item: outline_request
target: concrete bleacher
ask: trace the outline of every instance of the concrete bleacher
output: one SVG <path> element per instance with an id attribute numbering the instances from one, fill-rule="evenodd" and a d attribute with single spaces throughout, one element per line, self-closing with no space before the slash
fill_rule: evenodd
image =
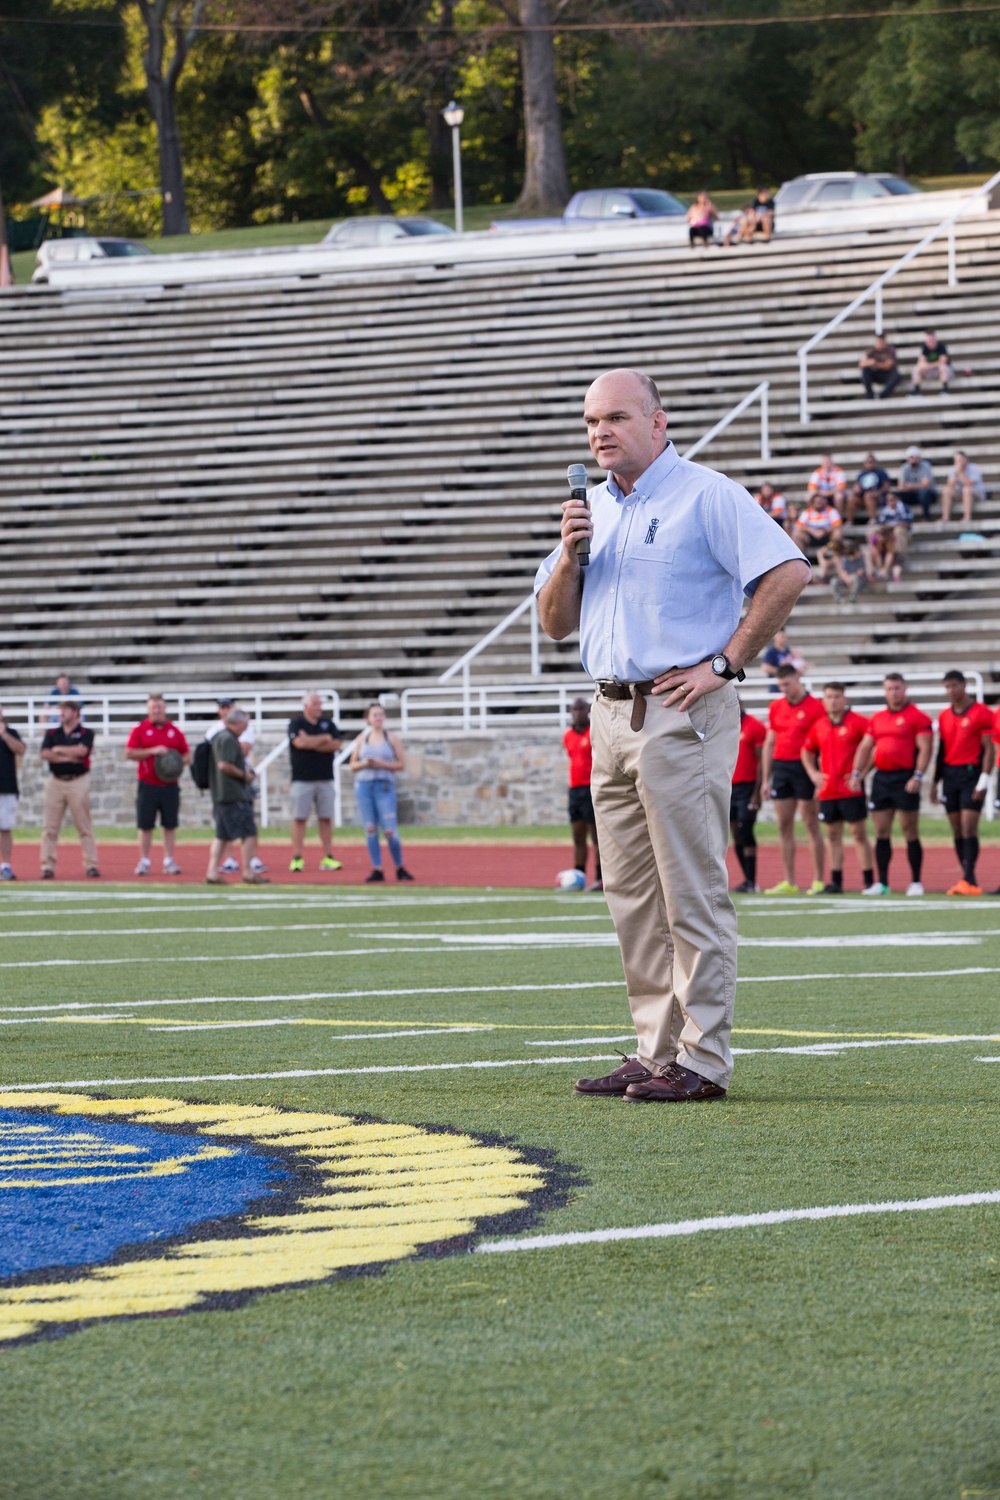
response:
<path id="1" fill-rule="evenodd" d="M 641 365 L 661 383 L 674 439 L 683 451 L 761 379 L 771 380 L 771 461 L 758 460 L 758 413 L 752 408 L 698 457 L 752 486 L 767 476 L 796 498 L 823 450 L 853 473 L 871 448 L 894 471 L 908 443 L 919 442 L 943 481 L 953 447 L 965 447 L 983 471 L 992 496 L 974 522 L 985 542 L 960 544 L 961 523 L 917 525 L 906 579 L 840 607 L 823 586 L 811 586 L 792 618 L 795 642 L 821 669 L 960 662 L 1000 677 L 995 625 L 1000 621 L 1000 271 L 996 260 L 1000 213 L 959 222 L 957 288 L 947 287 L 945 242 L 933 245 L 886 287 L 885 329 L 907 368 L 928 325 L 948 342 L 960 373 L 951 394 L 866 402 L 854 367 L 872 329 L 870 306 L 839 328 L 810 358 L 813 423 L 799 425 L 797 347 L 920 237 L 918 230 L 817 237 L 702 254 L 622 242 L 619 250 L 576 249 L 466 264 L 112 291 L 13 290 L 0 297 L 0 556 L 4 575 L 0 627 L 5 682 L 29 688 L 63 665 L 82 683 L 240 682 L 260 686 L 334 679 L 349 696 L 434 679 L 528 592 L 536 563 L 555 539 L 567 463 L 588 456 L 580 416 L 584 387 L 609 364 Z M 526 618 L 480 659 L 480 675 L 527 672 Z M 575 643 L 542 643 L 543 672 L 578 672 Z"/>

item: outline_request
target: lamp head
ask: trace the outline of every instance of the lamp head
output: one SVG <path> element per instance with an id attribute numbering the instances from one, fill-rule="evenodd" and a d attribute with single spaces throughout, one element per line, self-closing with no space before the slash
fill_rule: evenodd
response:
<path id="1" fill-rule="evenodd" d="M 445 123 L 450 127 L 455 128 L 460 127 L 464 119 L 464 109 L 452 99 L 442 112 Z"/>

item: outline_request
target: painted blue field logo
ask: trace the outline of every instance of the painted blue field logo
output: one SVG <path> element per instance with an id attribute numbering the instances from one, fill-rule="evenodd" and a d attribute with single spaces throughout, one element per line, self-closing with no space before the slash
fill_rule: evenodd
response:
<path id="1" fill-rule="evenodd" d="M 447 1130 L 262 1106 L 208 1105 L 168 1098 L 104 1099 L 82 1094 L 0 1094 L 0 1342 L 34 1338 L 94 1320 L 234 1306 L 263 1291 L 330 1279 L 420 1254 L 439 1254 L 467 1248 L 474 1233 L 518 1230 L 565 1201 L 568 1179 L 539 1154 Z"/>

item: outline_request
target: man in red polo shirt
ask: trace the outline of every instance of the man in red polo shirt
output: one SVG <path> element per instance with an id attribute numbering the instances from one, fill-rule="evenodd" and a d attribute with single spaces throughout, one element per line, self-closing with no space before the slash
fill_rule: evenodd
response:
<path id="1" fill-rule="evenodd" d="M 569 787 L 568 810 L 574 842 L 574 864 L 577 869 L 586 874 L 588 847 L 588 832 L 594 849 L 595 865 L 595 878 L 589 890 L 603 890 L 599 845 L 591 791 L 592 757 L 589 703 L 580 696 L 571 705 L 571 726 L 564 732 L 563 743 L 569 759 Z"/>
<path id="2" fill-rule="evenodd" d="M 824 889 L 824 895 L 843 894 L 843 824 L 849 824 L 862 874 L 864 890 L 873 883 L 872 852 L 866 829 L 867 810 L 864 795 L 848 784 L 857 748 L 868 731 L 868 720 L 848 707 L 845 686 L 839 682 L 829 682 L 823 688 L 825 715 L 814 722 L 806 738 L 801 755 L 802 763 L 816 788 L 819 802 L 819 820 L 824 826 L 830 851 L 831 879 Z"/>
<path id="3" fill-rule="evenodd" d="M 814 797 L 815 789 L 801 762 L 801 752 L 812 724 L 824 714 L 823 705 L 802 686 L 799 673 L 789 662 L 779 667 L 776 675 L 780 695 L 769 706 L 769 726 L 763 750 L 763 782 L 770 790 L 778 824 L 785 878 L 764 892 L 769 895 L 787 895 L 799 893 L 795 878 L 795 818 L 797 809 L 804 823 L 813 855 L 814 878 L 806 894 L 821 894 L 824 889 L 824 850 Z"/>
<path id="4" fill-rule="evenodd" d="M 955 848 L 963 876 L 947 893 L 956 896 L 980 896 L 983 892 L 976 882 L 976 867 L 979 851 L 978 825 L 995 760 L 994 714 L 985 704 L 972 700 L 967 691 L 967 681 L 962 671 L 952 670 L 945 674 L 943 681 L 950 705 L 941 712 L 938 721 L 939 746 L 930 797 L 933 804 L 939 801 L 938 786 L 943 783 L 942 798 L 952 830 Z"/>
<path id="5" fill-rule="evenodd" d="M 887 707 L 873 714 L 866 735 L 858 747 L 849 783 L 853 791 L 862 791 L 864 779 L 874 760 L 875 770 L 868 803 L 875 822 L 877 881 L 862 893 L 871 896 L 890 895 L 888 876 L 892 856 L 891 829 L 897 810 L 906 842 L 911 877 L 906 896 L 922 896 L 922 846 L 919 839 L 920 788 L 930 759 L 933 739 L 931 719 L 908 700 L 905 680 L 900 673 L 888 673 L 883 681 Z"/>
<path id="6" fill-rule="evenodd" d="M 745 711 L 741 702 L 740 709 L 741 723 L 738 752 L 731 793 L 730 826 L 733 847 L 745 879 L 734 889 L 741 893 L 752 893 L 759 890 L 756 880 L 757 845 L 753 827 L 760 806 L 762 775 L 762 749 L 768 731 L 763 722 Z"/>
<path id="7" fill-rule="evenodd" d="M 180 752 L 185 766 L 190 763 L 191 754 L 187 740 L 181 731 L 167 719 L 167 707 L 162 695 L 153 692 L 147 700 L 147 718 L 131 731 L 126 747 L 126 758 L 138 763 L 136 810 L 140 857 L 134 874 L 144 876 L 150 872 L 152 836 L 158 813 L 163 831 L 163 874 L 174 875 L 182 873 L 174 858 L 176 831 L 179 819 L 180 786 L 178 780 L 168 781 L 157 774 L 158 759 L 171 749 Z"/>

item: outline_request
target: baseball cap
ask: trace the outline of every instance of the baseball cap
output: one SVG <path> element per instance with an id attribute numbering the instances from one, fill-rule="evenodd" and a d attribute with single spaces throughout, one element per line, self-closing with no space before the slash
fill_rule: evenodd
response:
<path id="1" fill-rule="evenodd" d="M 921 457 L 921 449 L 915 445 L 910 445 L 906 450 L 906 457 L 908 458 Z"/>
<path id="2" fill-rule="evenodd" d="M 224 695 L 216 698 L 216 702 L 218 707 L 227 706 L 232 706 L 235 701 L 233 697 L 229 695 Z"/>

